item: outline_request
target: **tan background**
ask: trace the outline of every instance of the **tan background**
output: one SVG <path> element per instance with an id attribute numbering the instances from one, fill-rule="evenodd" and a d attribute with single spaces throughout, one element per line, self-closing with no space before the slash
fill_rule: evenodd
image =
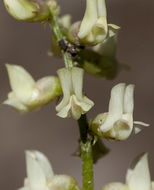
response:
<path id="1" fill-rule="evenodd" d="M 131 72 L 121 72 L 115 81 L 107 81 L 103 79 L 99 79 L 86 75 L 84 84 L 89 98 L 95 101 L 95 108 L 90 111 L 89 118 L 96 115 L 98 113 L 107 111 L 110 90 L 113 85 L 119 82 L 133 83 L 136 85 L 135 98 L 135 109 L 134 118 L 152 124 L 149 128 L 123 142 L 114 143 L 105 141 L 112 151 L 109 155 L 99 161 L 95 168 L 95 178 L 96 190 L 101 189 L 102 185 L 111 181 L 124 181 L 126 169 L 129 165 L 132 159 L 138 154 L 144 151 L 149 152 L 150 164 L 151 171 L 154 180 L 154 130 L 153 126 L 154 120 L 154 25 L 154 0 L 107 0 L 107 4 L 109 21 L 122 27 L 119 35 L 118 54 L 119 59 L 123 62 L 129 64 L 132 68 Z M 9 190 L 14 190 L 23 185 L 23 179 L 25 175 L 24 149 L 37 149 L 45 153 L 52 162 L 55 173 L 59 174 L 64 173 L 74 176 L 81 185 L 81 164 L 79 159 L 70 156 L 77 146 L 77 140 L 79 136 L 77 124 L 74 120 L 70 119 L 63 120 L 56 116 L 55 107 L 55 101 L 40 111 L 21 116 L 12 109 L 5 106 L 0 106 L 0 189 Z M 8 81 L 8 77 L 3 63 L 8 62 L 23 65 L 36 79 L 48 75 L 55 74 L 57 69 L 63 66 L 62 61 L 47 56 L 47 51 L 50 46 L 51 33 L 48 27 L 43 27 L 39 24 L 31 24 L 18 22 L 9 16 L 6 11 L 1 0 L 0 5 L 0 99 L 2 103 L 6 98 L 7 93 L 10 89 Z M 82 18 L 85 0 L 62 0 L 61 3 L 63 13 L 71 12 L 74 20 L 78 20 Z"/>

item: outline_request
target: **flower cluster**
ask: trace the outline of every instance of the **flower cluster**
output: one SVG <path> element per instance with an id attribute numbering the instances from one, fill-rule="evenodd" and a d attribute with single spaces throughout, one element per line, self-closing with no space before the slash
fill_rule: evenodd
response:
<path id="1" fill-rule="evenodd" d="M 119 63 L 116 58 L 117 35 L 120 28 L 116 25 L 112 24 L 108 24 L 105 0 L 86 0 L 86 10 L 82 20 L 71 25 L 71 19 L 70 15 L 66 15 L 60 18 L 58 17 L 59 13 L 59 7 L 56 0 L 3 0 L 6 8 L 11 15 L 18 20 L 33 22 L 37 22 L 48 21 L 53 29 L 53 43 L 52 48 L 54 55 L 63 56 L 66 68 L 62 68 L 57 71 L 58 76 L 46 76 L 37 81 L 21 66 L 6 64 L 12 91 L 8 93 L 8 98 L 2 103 L 12 107 L 22 113 L 26 113 L 33 110 L 40 108 L 63 94 L 61 102 L 56 107 L 57 115 L 62 118 L 73 117 L 79 124 L 81 138 L 80 149 L 81 155 L 83 162 L 83 190 L 92 190 L 93 182 L 92 166 L 93 160 L 97 160 L 104 152 L 105 147 L 99 142 L 101 137 L 111 140 L 117 141 L 126 140 L 131 134 L 140 132 L 143 127 L 150 126 L 148 124 L 134 120 L 133 116 L 134 108 L 134 84 L 119 83 L 112 88 L 109 104 L 108 112 L 98 114 L 89 124 L 84 115 L 94 106 L 94 102 L 87 97 L 83 89 L 83 83 L 84 71 L 96 76 L 103 77 L 110 79 L 114 78 L 119 68 Z M 26 156 L 27 176 L 24 182 L 24 186 L 18 190 L 81 190 L 77 183 L 72 177 L 65 175 L 55 175 L 49 161 L 44 154 L 38 151 L 26 151 Z M 150 190 L 154 189 L 154 183 L 151 182 L 147 154 L 142 154 L 131 168 L 127 170 L 126 179 L 126 184 L 117 182 L 106 185 L 102 190 Z M 92 188 L 87 188 L 90 184 Z"/>

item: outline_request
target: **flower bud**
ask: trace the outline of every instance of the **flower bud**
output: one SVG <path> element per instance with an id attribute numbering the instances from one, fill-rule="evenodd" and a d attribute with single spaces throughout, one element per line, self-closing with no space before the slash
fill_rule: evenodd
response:
<path id="1" fill-rule="evenodd" d="M 35 82 L 35 81 L 32 77 L 23 67 L 15 65 L 12 65 L 6 64 L 6 66 L 8 73 L 12 90 L 8 95 L 8 99 L 4 101 L 4 104 L 14 107 L 17 111 L 25 113 L 31 111 L 40 107 L 48 103 L 56 97 L 60 95 L 62 93 L 61 90 L 61 86 L 58 78 L 57 77 L 49 76 L 43 78 Z"/>
<path id="2" fill-rule="evenodd" d="M 45 20 L 49 18 L 50 12 L 46 3 L 49 0 L 3 0 L 6 8 L 10 15 L 14 17 L 15 19 L 23 21 L 36 22 L 40 22 Z M 52 0 L 50 1 L 54 1 L 56 0 Z"/>
<path id="3" fill-rule="evenodd" d="M 92 101 L 85 96 L 84 95 L 82 91 L 83 85 L 83 78 L 84 70 L 80 68 L 74 67 L 70 70 L 63 68 L 58 70 L 58 76 L 59 76 L 62 87 L 63 93 L 63 98 L 59 105 L 57 105 L 56 109 L 58 112 L 58 114 L 57 115 L 63 118 L 70 117 L 71 115 L 74 119 L 78 120 L 80 118 L 81 114 L 83 114 L 90 110 L 94 104 Z"/>

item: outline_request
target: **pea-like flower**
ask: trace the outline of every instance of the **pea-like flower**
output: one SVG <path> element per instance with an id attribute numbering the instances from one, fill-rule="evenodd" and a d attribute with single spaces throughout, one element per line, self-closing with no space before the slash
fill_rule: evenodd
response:
<path id="1" fill-rule="evenodd" d="M 86 72 L 92 75 L 100 77 L 104 77 L 108 79 L 114 79 L 117 74 L 124 66 L 117 60 L 116 56 L 117 42 L 117 38 L 118 32 L 120 28 L 114 25 L 111 26 L 113 27 L 109 26 L 109 28 L 108 35 L 104 41 L 105 42 L 100 43 L 95 46 L 92 47 L 93 51 L 90 49 L 85 49 L 80 52 L 80 55 L 83 60 L 82 66 Z"/>
<path id="2" fill-rule="evenodd" d="M 50 15 L 50 13 L 49 9 L 47 5 L 47 2 L 50 0 L 3 0 L 6 8 L 10 15 L 14 17 L 15 19 L 24 21 L 37 22 L 43 21 L 48 19 Z M 54 9 L 55 7 L 56 2 L 55 0 L 51 0 L 49 1 L 53 3 L 51 4 L 54 4 Z"/>
<path id="3" fill-rule="evenodd" d="M 123 83 L 120 83 L 112 88 L 109 106 L 109 111 L 106 113 L 99 114 L 91 123 L 91 129 L 97 134 L 106 138 L 116 140 L 124 140 L 128 138 L 134 130 L 135 134 L 136 133 L 140 132 L 142 126 L 149 126 L 149 125 L 142 122 L 133 121 L 134 100 L 134 85 L 131 84 L 127 86 Z M 140 126 L 134 126 L 135 124 Z"/>
<path id="4" fill-rule="evenodd" d="M 108 30 L 107 17 L 106 9 L 105 0 L 87 0 L 86 3 L 86 9 L 85 14 L 80 26 L 78 34 L 79 39 L 81 43 L 88 45 L 95 45 L 104 41 L 106 38 L 108 34 Z"/>
<path id="5" fill-rule="evenodd" d="M 72 177 L 65 175 L 54 175 L 53 169 L 45 155 L 38 151 L 26 151 L 26 156 L 27 174 L 27 178 L 26 178 L 24 183 L 24 187 L 23 187 L 18 190 L 78 190 L 80 189 L 77 184 L 77 183 Z"/>
<path id="6" fill-rule="evenodd" d="M 60 82 L 58 78 L 57 77 L 49 76 L 43 78 L 35 82 L 35 81 L 31 75 L 22 67 L 17 65 L 14 65 L 6 64 L 6 67 L 8 72 L 10 83 L 12 90 L 8 95 L 8 99 L 4 101 L 4 104 L 8 105 L 13 107 L 20 112 L 25 113 L 41 107 L 42 106 L 48 103 L 56 97 L 60 95 L 62 92 Z"/>
<path id="7" fill-rule="evenodd" d="M 133 161 L 132 166 L 127 170 L 126 179 L 126 184 L 124 184 L 117 182 L 111 183 L 105 186 L 102 190 L 137 190 L 153 190 L 153 182 L 151 182 L 150 171 L 149 172 L 148 157 L 146 152 L 145 154 L 143 154 Z"/>
<path id="8" fill-rule="evenodd" d="M 82 91 L 83 85 L 83 78 L 84 70 L 80 68 L 74 67 L 73 68 L 69 70 L 70 69 L 63 68 L 58 70 L 58 76 L 59 76 L 62 87 L 63 93 L 63 98 L 59 105 L 57 105 L 56 109 L 58 112 L 58 114 L 57 115 L 63 118 L 65 118 L 71 116 L 75 119 L 77 120 L 80 118 L 81 114 L 83 114 L 90 110 L 94 104 L 93 102 L 84 95 Z"/>

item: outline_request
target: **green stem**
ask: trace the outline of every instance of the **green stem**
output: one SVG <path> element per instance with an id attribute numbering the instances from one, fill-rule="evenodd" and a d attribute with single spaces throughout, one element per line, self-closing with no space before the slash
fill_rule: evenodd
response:
<path id="1" fill-rule="evenodd" d="M 82 166 L 82 174 L 83 190 L 92 190 L 94 189 L 93 176 L 93 156 L 92 149 L 91 138 L 89 138 L 88 131 L 88 123 L 86 117 L 86 115 L 82 115 L 80 119 L 78 121 L 80 132 L 80 136 L 81 140 L 80 145 L 81 152 Z"/>
<path id="2" fill-rule="evenodd" d="M 56 15 L 52 14 L 52 9 L 51 12 L 51 19 L 49 20 L 51 27 L 52 28 L 57 40 L 57 43 L 61 41 L 61 39 L 62 41 L 64 37 L 61 31 L 58 23 L 58 19 Z M 73 67 L 73 63 L 71 58 L 70 57 L 67 52 L 62 51 L 62 52 L 64 59 L 65 67 L 69 69 Z"/>
<path id="3" fill-rule="evenodd" d="M 91 190 L 95 189 L 93 187 L 93 160 L 92 147 L 90 135 L 88 133 L 89 126 L 86 118 L 86 115 L 82 115 L 80 119 L 78 121 L 80 132 L 80 136 L 81 140 L 80 144 L 82 163 L 82 172 L 83 186 L 83 190 Z M 61 41 L 64 37 L 60 29 L 57 16 L 53 13 L 52 12 L 52 6 L 51 9 L 51 18 L 49 21 L 55 35 L 57 40 L 57 43 Z M 69 69 L 73 67 L 73 63 L 67 52 L 62 51 L 64 57 L 65 67 Z M 50 5 L 49 3 L 49 7 L 50 9 Z"/>

